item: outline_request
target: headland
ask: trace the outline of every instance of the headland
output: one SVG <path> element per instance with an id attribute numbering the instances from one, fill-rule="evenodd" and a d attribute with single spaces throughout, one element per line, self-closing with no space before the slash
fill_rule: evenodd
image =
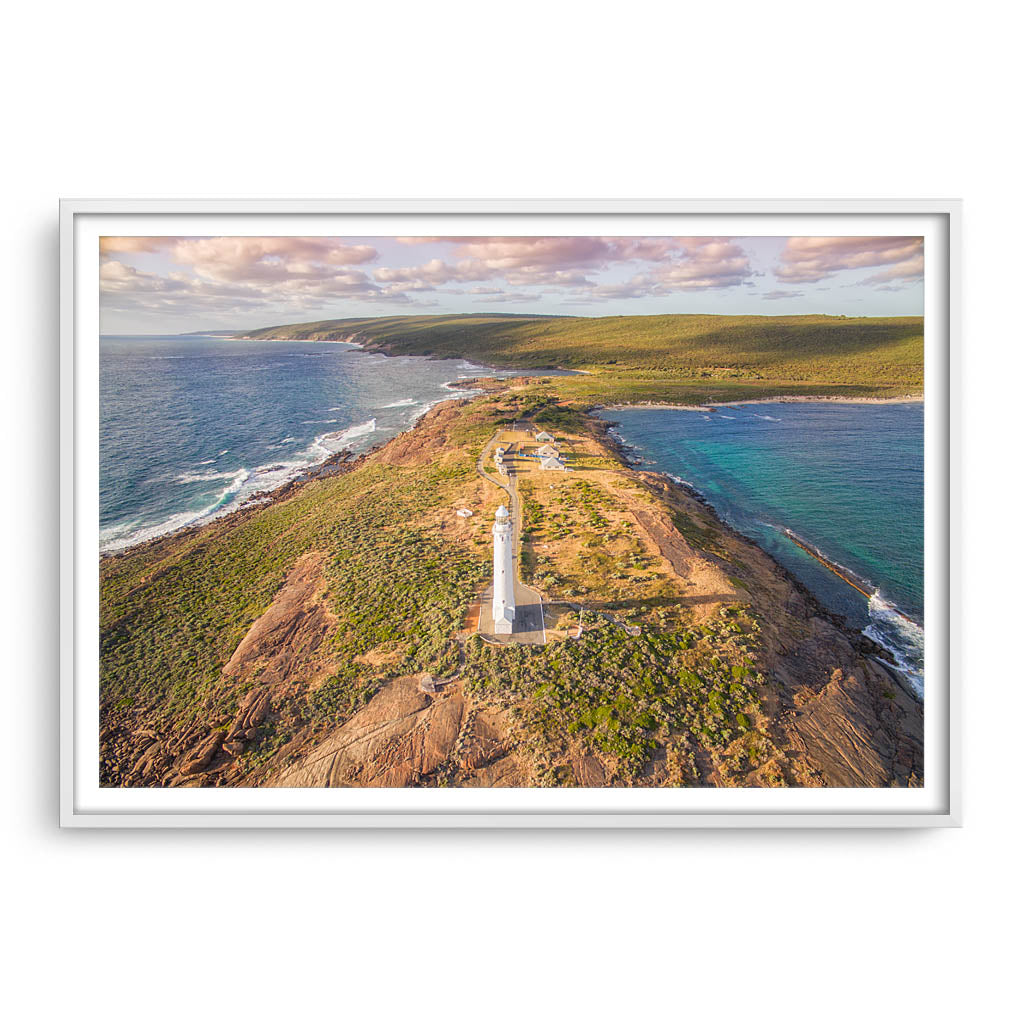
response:
<path id="1" fill-rule="evenodd" d="M 293 482 L 261 504 L 104 559 L 101 569 L 101 781 L 112 786 L 914 786 L 923 779 L 922 709 L 881 661 L 884 652 L 830 613 L 763 551 L 722 523 L 698 496 L 662 476 L 632 467 L 577 389 L 594 376 L 475 381 L 482 395 L 436 405 L 414 428 L 356 459 L 335 461 L 311 479 Z M 494 644 L 479 636 L 478 606 L 489 582 L 496 489 L 476 468 L 495 433 L 523 420 L 556 438 L 565 472 L 525 472 L 515 484 L 521 510 L 519 569 L 523 582 L 543 597 L 545 644 Z"/>

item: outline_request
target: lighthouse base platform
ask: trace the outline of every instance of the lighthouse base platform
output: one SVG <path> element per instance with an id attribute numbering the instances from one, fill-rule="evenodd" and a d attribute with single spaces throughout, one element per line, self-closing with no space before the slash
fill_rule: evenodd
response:
<path id="1" fill-rule="evenodd" d="M 477 632 L 486 640 L 497 643 L 517 643 L 542 644 L 546 642 L 542 600 L 537 592 L 516 581 L 514 595 L 516 606 L 512 634 L 495 634 L 492 612 L 493 587 L 489 585 L 481 598 L 479 624 Z"/>

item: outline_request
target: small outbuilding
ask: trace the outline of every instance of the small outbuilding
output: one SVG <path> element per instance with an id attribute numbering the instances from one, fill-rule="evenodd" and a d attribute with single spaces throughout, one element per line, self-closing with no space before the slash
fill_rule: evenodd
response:
<path id="1" fill-rule="evenodd" d="M 461 508 L 457 510 L 457 516 L 464 518 L 469 518 L 473 516 L 473 511 L 467 508 Z"/>

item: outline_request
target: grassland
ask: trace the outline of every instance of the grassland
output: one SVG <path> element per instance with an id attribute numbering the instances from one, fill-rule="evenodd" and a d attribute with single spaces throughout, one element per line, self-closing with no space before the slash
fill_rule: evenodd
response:
<path id="1" fill-rule="evenodd" d="M 248 333 L 245 337 L 322 340 L 354 339 L 368 348 L 400 354 L 469 358 L 490 366 L 517 368 L 562 368 L 585 371 L 586 375 L 561 382 L 564 399 L 594 404 L 624 401 L 678 402 L 733 401 L 782 395 L 823 395 L 839 397 L 888 397 L 922 392 L 923 384 L 923 321 L 921 317 L 851 318 L 840 316 L 727 316 L 671 315 L 620 317 L 447 316 L 347 319 L 278 326 Z"/>

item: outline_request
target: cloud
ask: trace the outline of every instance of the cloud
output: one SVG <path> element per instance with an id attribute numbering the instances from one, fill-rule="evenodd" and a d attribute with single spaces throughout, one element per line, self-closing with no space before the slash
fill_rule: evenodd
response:
<path id="1" fill-rule="evenodd" d="M 302 276 L 282 281 L 235 282 L 210 280 L 181 272 L 173 272 L 164 276 L 140 270 L 116 260 L 108 260 L 100 266 L 100 290 L 104 309 L 173 313 L 184 316 L 210 316 L 258 311 L 303 313 L 335 304 L 340 300 L 381 301 L 390 304 L 406 304 L 415 301 L 404 290 L 392 291 L 379 287 L 363 272 L 346 267 L 317 278 Z"/>
<path id="2" fill-rule="evenodd" d="M 474 303 L 483 303 L 489 305 L 496 303 L 517 303 L 538 301 L 540 296 L 536 294 L 520 292 L 510 292 L 502 291 L 497 294 L 492 294 L 485 298 L 474 299 Z"/>
<path id="3" fill-rule="evenodd" d="M 100 255 L 139 253 L 150 253 L 162 251 L 179 240 L 175 237 L 167 236 L 101 236 L 99 240 Z"/>
<path id="4" fill-rule="evenodd" d="M 304 277 L 312 279 L 329 277 L 335 268 L 363 264 L 376 259 L 378 254 L 372 246 L 346 244 L 338 238 L 322 237 L 214 237 L 180 239 L 171 247 L 170 254 L 174 262 L 192 267 L 196 273 L 215 280 L 236 281 L 281 281 Z"/>
<path id="5" fill-rule="evenodd" d="M 754 274 L 746 254 L 738 244 L 724 240 L 716 239 L 689 246 L 682 257 L 660 267 L 653 273 L 659 284 L 670 291 L 726 288 L 744 283 Z"/>
<path id="6" fill-rule="evenodd" d="M 879 290 L 902 290 L 892 286 L 892 282 L 900 281 L 906 283 L 919 280 L 923 277 L 924 269 L 924 255 L 922 250 L 908 259 L 891 266 L 885 270 L 864 279 L 859 283 L 880 285 Z"/>
<path id="7" fill-rule="evenodd" d="M 479 271 L 490 271 L 489 276 L 504 273 L 513 284 L 513 276 L 521 282 L 572 284 L 587 283 L 581 271 L 605 268 L 614 263 L 634 260 L 663 261 L 681 252 L 686 241 L 670 237 L 561 236 L 423 236 L 419 237 L 400 237 L 395 240 L 406 245 L 447 243 L 454 246 L 454 254 L 461 262 L 459 267 L 471 267 Z M 573 279 L 556 280 L 555 275 L 558 271 L 573 275 Z"/>
<path id="8" fill-rule="evenodd" d="M 761 298 L 768 300 L 775 300 L 801 297 L 805 294 L 799 291 L 773 290 L 762 294 Z"/>
<path id="9" fill-rule="evenodd" d="M 628 281 L 598 285 L 590 289 L 587 294 L 591 299 L 604 300 L 630 298 L 638 298 L 656 294 L 668 294 L 664 291 L 659 291 L 659 287 L 650 275 L 636 275 Z"/>
<path id="10" fill-rule="evenodd" d="M 787 283 L 814 283 L 831 277 L 844 270 L 885 266 L 900 267 L 895 279 L 910 280 L 919 278 L 923 272 L 923 238 L 908 236 L 883 236 L 879 237 L 791 237 L 780 255 L 780 263 L 773 269 L 777 279 Z"/>
<path id="11" fill-rule="evenodd" d="M 452 282 L 462 282 L 487 279 L 494 276 L 493 272 L 481 263 L 473 261 L 462 261 L 456 265 L 451 265 L 439 258 L 435 258 L 419 266 L 393 268 L 383 267 L 373 271 L 376 281 L 394 283 L 404 283 L 427 282 L 434 286 Z"/>
<path id="12" fill-rule="evenodd" d="M 744 251 L 739 245 L 724 239 L 687 239 L 688 246 L 672 259 L 658 264 L 650 271 L 636 275 L 626 281 L 598 285 L 589 289 L 589 297 L 605 300 L 669 295 L 679 292 L 722 289 L 748 283 L 754 272 Z"/>
<path id="13" fill-rule="evenodd" d="M 105 238 L 100 284 L 105 308 L 170 311 L 191 317 L 262 311 L 273 317 L 311 312 L 355 302 L 430 305 L 426 295 L 444 288 L 444 294 L 473 296 L 472 303 L 530 303 L 552 294 L 573 302 L 596 303 L 750 284 L 756 275 L 743 248 L 730 238 L 576 236 L 418 237 L 397 240 L 412 245 L 434 245 L 424 261 L 412 266 L 382 266 L 379 249 L 396 240 L 308 236 L 292 237 L 109 237 Z M 144 263 L 145 270 L 132 266 L 133 254 L 159 253 L 161 259 Z M 157 273 L 155 267 L 177 267 Z"/>
<path id="14" fill-rule="evenodd" d="M 374 301 L 389 304 L 424 304 L 411 293 L 434 287 L 421 282 L 381 286 L 358 267 L 377 258 L 376 248 L 333 237 L 274 237 L 144 238 L 107 238 L 105 248 L 107 259 L 100 266 L 100 289 L 105 310 L 135 310 L 196 317 L 233 316 L 243 313 L 265 311 L 268 316 L 303 314 L 349 301 Z M 166 252 L 166 258 L 184 269 L 161 274 L 140 270 L 110 254 Z"/>

